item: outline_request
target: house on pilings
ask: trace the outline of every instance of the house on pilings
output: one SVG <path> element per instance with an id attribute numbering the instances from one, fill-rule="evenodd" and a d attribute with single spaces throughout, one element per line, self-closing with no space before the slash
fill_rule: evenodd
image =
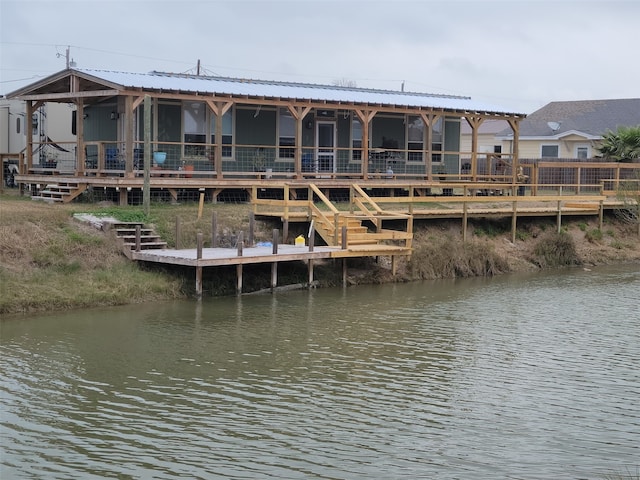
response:
<path id="1" fill-rule="evenodd" d="M 73 119 L 69 122 L 77 141 L 66 146 L 67 153 L 46 164 L 34 152 L 47 148 L 34 140 L 28 142 L 18 182 L 31 188 L 52 181 L 53 174 L 77 186 L 79 191 L 91 188 L 116 195 L 121 203 L 127 203 L 127 193 L 143 189 L 147 161 L 151 191 L 165 190 L 175 197 L 178 191 L 206 189 L 216 195 L 226 189 L 250 189 L 257 184 L 266 187 L 275 183 L 320 184 L 329 189 L 356 183 L 364 185 L 382 181 L 426 186 L 437 180 L 479 180 L 477 136 L 480 127 L 485 120 L 505 120 L 518 139 L 519 123 L 526 116 L 483 104 L 467 97 L 347 87 L 154 72 L 144 74 L 80 69 L 64 70 L 11 93 L 7 97 L 26 101 L 27 119 L 46 102 L 74 103 Z M 516 140 L 512 152 L 501 156 L 515 179 L 518 152 Z M 472 133 L 471 149 L 461 152 L 461 126 L 468 123 Z"/>

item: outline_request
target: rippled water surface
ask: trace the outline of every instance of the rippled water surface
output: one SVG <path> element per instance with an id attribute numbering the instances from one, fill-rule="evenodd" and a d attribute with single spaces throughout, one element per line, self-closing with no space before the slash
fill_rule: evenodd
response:
<path id="1" fill-rule="evenodd" d="M 602 478 L 620 472 L 636 472 L 640 463 L 640 269 L 637 265 L 475 280 L 352 288 L 223 299 L 87 311 L 2 322 L 0 369 L 1 478 L 89 479 L 93 478 L 366 479 L 372 478 L 517 479 Z"/>

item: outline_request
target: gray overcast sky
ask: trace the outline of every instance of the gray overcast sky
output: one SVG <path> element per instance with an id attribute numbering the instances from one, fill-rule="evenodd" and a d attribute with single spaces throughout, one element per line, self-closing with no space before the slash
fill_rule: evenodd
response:
<path id="1" fill-rule="evenodd" d="M 339 79 L 348 79 L 363 87 L 399 90 L 404 80 L 405 90 L 462 95 L 516 112 L 530 113 L 551 101 L 640 97 L 640 63 L 637 51 L 640 44 L 640 0 L 465 0 L 390 0 L 382 1 L 360 0 L 125 0 L 0 0 L 0 94 L 5 94 L 65 68 L 65 51 L 68 45 L 78 67 L 137 72 L 159 71 L 194 72 L 198 58 L 205 73 L 237 77 L 330 84 Z"/>

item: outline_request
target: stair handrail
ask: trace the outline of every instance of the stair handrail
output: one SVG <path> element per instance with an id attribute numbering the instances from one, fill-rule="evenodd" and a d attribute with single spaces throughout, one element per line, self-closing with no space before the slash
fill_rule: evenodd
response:
<path id="1" fill-rule="evenodd" d="M 384 214 L 384 210 L 357 184 L 352 184 L 352 189 L 370 205 L 375 210 L 377 214 Z M 367 210 L 368 213 L 368 209 Z"/>

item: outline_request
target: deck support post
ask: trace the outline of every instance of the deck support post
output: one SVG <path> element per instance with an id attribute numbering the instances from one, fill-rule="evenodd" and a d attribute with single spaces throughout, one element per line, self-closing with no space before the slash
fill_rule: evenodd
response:
<path id="1" fill-rule="evenodd" d="M 120 188 L 119 191 L 119 206 L 127 206 L 128 204 L 128 192 L 126 188 Z"/>
<path id="2" fill-rule="evenodd" d="M 511 243 L 515 243 L 516 239 L 517 225 L 517 203 L 518 202 L 514 201 L 513 206 L 512 218 L 511 235 Z"/>
<path id="3" fill-rule="evenodd" d="M 271 288 L 273 292 L 277 285 L 277 262 L 273 262 L 271 270 Z M 273 229 L 272 246 L 272 254 L 277 255 L 278 251 L 278 241 L 279 233 L 278 229 Z"/>
<path id="4" fill-rule="evenodd" d="M 199 199 L 198 212 L 197 219 L 200 220 L 202 216 L 204 204 L 205 194 L 205 189 L 200 187 L 199 192 Z"/>
<path id="5" fill-rule="evenodd" d="M 603 229 L 603 225 L 604 207 L 604 201 L 602 200 L 600 200 L 599 205 L 599 229 L 601 230 Z"/>
<path id="6" fill-rule="evenodd" d="M 314 263 L 313 259 L 309 259 L 308 262 L 308 288 L 311 289 L 313 284 L 314 278 Z"/>
<path id="7" fill-rule="evenodd" d="M 283 243 L 287 244 L 286 243 L 288 242 L 289 230 L 289 220 L 287 219 L 285 219 L 283 223 Z"/>
<path id="8" fill-rule="evenodd" d="M 396 255 L 392 255 L 391 260 L 392 272 L 392 276 L 394 277 L 396 276 L 397 268 L 397 257 Z"/>
<path id="9" fill-rule="evenodd" d="M 558 201 L 557 204 L 557 233 L 559 234 L 561 231 L 562 212 L 561 209 L 561 201 Z"/>
<path id="10" fill-rule="evenodd" d="M 176 250 L 180 249 L 181 226 L 180 218 L 181 217 L 176 217 L 175 224 L 175 248 Z"/>
<path id="11" fill-rule="evenodd" d="M 237 296 L 242 294 L 243 280 L 243 265 L 241 264 L 237 264 L 236 268 L 237 280 L 236 292 Z"/>
<path id="12" fill-rule="evenodd" d="M 203 267 L 199 266 L 196 266 L 196 276 L 195 280 L 196 284 L 195 286 L 196 290 L 196 295 L 199 301 L 200 300 L 202 299 L 203 292 L 202 279 Z"/>
<path id="13" fill-rule="evenodd" d="M 468 204 L 465 200 L 463 203 L 463 213 L 462 226 L 462 230 L 463 242 L 467 242 L 467 238 L 468 216 Z M 465 195 L 466 193 L 466 186 L 465 188 Z"/>
<path id="14" fill-rule="evenodd" d="M 347 258 L 343 258 L 342 261 L 342 283 L 344 288 L 348 287 L 347 286 L 348 277 L 348 273 Z"/>

